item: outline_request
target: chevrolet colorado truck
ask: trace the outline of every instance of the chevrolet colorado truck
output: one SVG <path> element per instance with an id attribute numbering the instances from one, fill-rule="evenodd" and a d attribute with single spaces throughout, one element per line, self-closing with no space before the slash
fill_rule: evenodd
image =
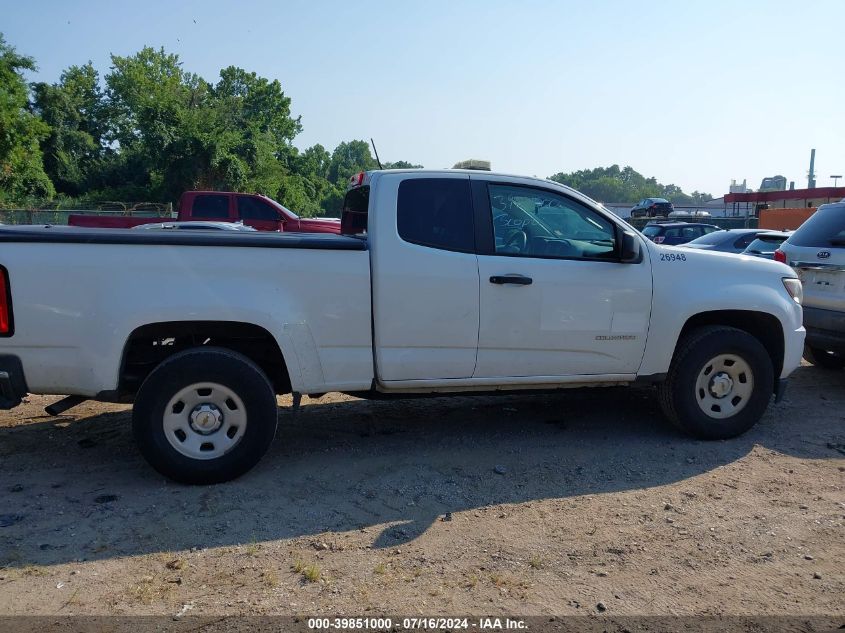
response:
<path id="1" fill-rule="evenodd" d="M 736 255 L 656 245 L 597 203 L 571 189 L 549 181 L 477 171 L 386 170 L 353 176 L 344 201 L 341 236 L 250 232 L 167 232 L 20 226 L 0 228 L 0 384 L 3 408 L 15 407 L 26 393 L 71 395 L 56 405 L 60 411 L 84 399 L 134 403 L 132 429 L 142 455 L 162 474 L 185 483 L 218 483 L 241 475 L 257 463 L 273 439 L 277 425 L 277 394 L 321 394 L 332 390 L 370 398 L 645 384 L 654 384 L 665 416 L 684 431 L 704 439 L 731 438 L 754 426 L 800 362 L 804 341 L 800 282 L 792 269 L 781 263 Z"/>
<path id="2" fill-rule="evenodd" d="M 170 219 L 186 222 L 198 221 L 239 222 L 261 231 L 289 232 L 340 233 L 340 221 L 332 218 L 301 218 L 271 198 L 258 194 L 211 191 L 188 191 L 183 193 L 177 205 L 176 216 Z M 132 228 L 139 225 L 163 222 L 162 217 L 107 215 L 73 214 L 68 216 L 68 225 L 95 228 Z"/>

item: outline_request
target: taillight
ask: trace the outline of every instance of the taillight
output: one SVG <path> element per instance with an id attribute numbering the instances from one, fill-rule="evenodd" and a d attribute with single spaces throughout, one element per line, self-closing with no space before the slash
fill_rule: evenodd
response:
<path id="1" fill-rule="evenodd" d="M 4 267 L 0 267 L 0 337 L 10 337 L 13 333 L 13 320 L 10 288 L 8 276 L 8 272 Z"/>
<path id="2" fill-rule="evenodd" d="M 787 258 L 785 252 L 784 252 L 780 249 L 776 249 L 774 252 L 774 260 L 785 264 L 787 263 Z"/>
<path id="3" fill-rule="evenodd" d="M 654 243 L 659 244 L 663 243 L 665 239 L 665 236 L 655 236 L 652 238 Z"/>
<path id="4" fill-rule="evenodd" d="M 350 188 L 361 186 L 364 180 L 365 176 L 365 172 L 359 172 L 359 173 L 352 175 L 349 180 L 347 187 Z"/>

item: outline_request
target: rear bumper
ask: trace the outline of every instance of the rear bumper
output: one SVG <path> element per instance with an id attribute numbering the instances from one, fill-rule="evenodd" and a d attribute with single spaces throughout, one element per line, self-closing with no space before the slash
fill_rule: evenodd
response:
<path id="1" fill-rule="evenodd" d="M 0 355 L 0 409 L 5 410 L 10 409 L 20 404 L 22 399 L 28 391 L 21 362 L 18 357 L 10 355 Z"/>
<path id="2" fill-rule="evenodd" d="M 806 340 L 807 344 L 824 350 L 845 353 L 845 312 L 809 307 L 803 307 L 803 323 L 807 331 Z"/>

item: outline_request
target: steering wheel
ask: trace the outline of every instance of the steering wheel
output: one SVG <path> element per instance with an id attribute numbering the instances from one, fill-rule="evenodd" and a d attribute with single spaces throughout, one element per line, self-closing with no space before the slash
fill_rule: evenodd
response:
<path id="1" fill-rule="evenodd" d="M 528 237 L 525 231 L 521 230 L 516 230 L 508 237 L 503 246 L 503 248 L 515 248 L 517 252 L 522 252 L 527 246 Z"/>

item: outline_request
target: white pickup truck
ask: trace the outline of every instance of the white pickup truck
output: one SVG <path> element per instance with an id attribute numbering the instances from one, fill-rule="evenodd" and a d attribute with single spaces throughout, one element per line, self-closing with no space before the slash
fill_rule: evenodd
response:
<path id="1" fill-rule="evenodd" d="M 133 430 L 142 454 L 162 474 L 185 483 L 209 483 L 234 479 L 257 463 L 273 439 L 277 423 L 276 393 L 317 394 L 335 390 L 365 397 L 654 383 L 665 415 L 683 430 L 701 438 L 730 438 L 753 426 L 799 364 L 804 341 L 800 281 L 788 266 L 763 259 L 655 245 L 600 205 L 573 190 L 548 181 L 483 172 L 400 170 L 363 173 L 352 178 L 344 203 L 341 235 L 127 231 L 68 227 L 0 227 L 0 389 L 5 409 L 17 405 L 25 393 L 70 394 L 59 410 L 86 398 L 134 403 Z"/>

